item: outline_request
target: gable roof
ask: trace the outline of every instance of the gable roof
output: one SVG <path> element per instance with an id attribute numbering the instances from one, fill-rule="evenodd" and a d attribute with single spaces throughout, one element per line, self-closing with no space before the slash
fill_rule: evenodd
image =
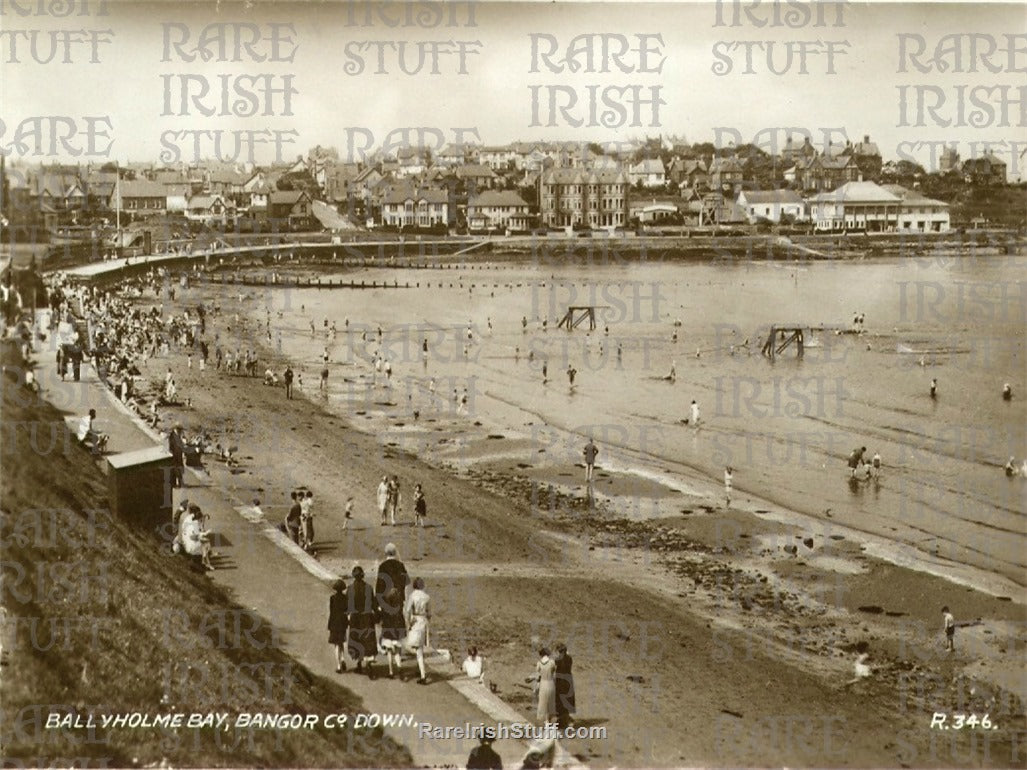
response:
<path id="1" fill-rule="evenodd" d="M 900 201 L 899 197 L 873 182 L 866 181 L 848 182 L 833 191 L 819 194 L 809 200 L 818 202 L 847 202 L 896 203 Z"/>
<path id="2" fill-rule="evenodd" d="M 745 202 L 752 204 L 802 204 L 804 200 L 793 190 L 755 190 L 751 191 L 743 191 L 739 193 L 739 203 L 744 198 Z"/>
<path id="3" fill-rule="evenodd" d="M 145 179 L 137 179 L 135 180 L 122 180 L 116 187 L 115 193 L 120 195 L 123 198 L 163 198 L 167 195 L 165 185 Z"/>
<path id="4" fill-rule="evenodd" d="M 483 164 L 464 164 L 457 166 L 454 173 L 460 179 L 476 177 L 486 177 L 493 178 L 497 176 L 490 166 Z"/>
<path id="5" fill-rule="evenodd" d="M 906 204 L 920 206 L 943 207 L 947 208 L 949 204 L 939 200 L 928 198 L 917 191 L 911 190 L 900 185 L 894 184 L 887 184 L 882 187 L 892 194 L 897 196 Z"/>
<path id="6" fill-rule="evenodd" d="M 304 198 L 310 199 L 304 190 L 276 190 L 269 195 L 269 204 L 274 205 L 294 205 Z"/>
<path id="7" fill-rule="evenodd" d="M 658 158 L 653 159 L 647 158 L 630 167 L 631 173 L 656 174 L 661 174 L 665 172 L 665 168 L 662 159 Z"/>
<path id="8" fill-rule="evenodd" d="M 383 204 L 402 204 L 408 201 L 417 203 L 422 201 L 432 204 L 448 203 L 449 199 L 448 191 L 435 188 L 414 189 L 404 184 L 389 190 L 383 197 Z"/>
<path id="9" fill-rule="evenodd" d="M 488 190 L 471 198 L 468 203 L 468 207 L 527 207 L 528 203 L 515 191 L 511 190 Z"/>

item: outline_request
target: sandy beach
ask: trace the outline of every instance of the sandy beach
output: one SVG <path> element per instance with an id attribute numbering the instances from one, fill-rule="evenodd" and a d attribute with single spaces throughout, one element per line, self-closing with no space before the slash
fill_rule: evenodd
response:
<path id="1" fill-rule="evenodd" d="M 163 420 L 182 419 L 188 434 L 203 431 L 238 446 L 239 468 L 207 463 L 213 478 L 241 499 L 259 498 L 269 518 L 284 517 L 290 489 L 303 484 L 316 493 L 317 558 L 328 568 L 346 574 L 355 562 L 373 567 L 387 541 L 395 542 L 412 575 L 424 575 L 436 606 L 435 643 L 461 657 L 465 647 L 477 644 L 499 696 L 530 716 L 530 687 L 525 684 L 539 645 L 564 641 L 575 658 L 579 725 L 606 724 L 609 739 L 569 743 L 568 750 L 595 766 L 756 765 L 1023 766 L 1025 611 L 1020 595 L 997 596 L 874 556 L 873 536 L 791 515 L 739 489 L 729 511 L 716 502 L 716 482 L 699 476 L 689 482 L 690 493 L 638 474 L 610 469 L 600 459 L 593 496 L 586 495 L 582 469 L 569 451 L 541 461 L 525 461 L 530 442 L 455 410 L 448 404 L 413 417 L 404 394 L 373 388 L 356 409 L 346 400 L 318 395 L 315 357 L 325 341 L 294 324 L 281 353 L 261 342 L 261 374 L 268 363 L 280 374 L 288 360 L 305 376 L 299 399 L 285 400 L 284 390 L 252 378 L 187 368 L 181 353 L 150 361 L 143 376 L 156 382 L 169 364 L 190 407 L 168 409 Z M 251 347 L 263 331 L 265 308 L 248 291 L 236 320 L 236 294 L 210 287 L 184 290 L 165 310 L 218 301 L 223 311 L 208 324 L 208 337 L 220 333 L 222 345 Z M 405 494 L 398 527 L 381 527 L 374 509 L 374 489 L 382 474 L 397 474 Z M 984 733 L 930 730 L 935 712 L 988 714 L 1001 729 Z M 944 653 L 939 607 L 946 603 L 963 623 L 954 655 Z M 331 385 L 346 379 L 366 393 L 367 365 L 333 360 Z M 427 526 L 413 528 L 410 491 L 421 483 L 429 503 Z M 865 651 L 872 674 L 850 684 L 857 656 Z M 355 499 L 355 520 L 343 531 L 342 510 L 349 495 Z M 347 314 L 346 301 L 339 295 L 336 323 Z"/>

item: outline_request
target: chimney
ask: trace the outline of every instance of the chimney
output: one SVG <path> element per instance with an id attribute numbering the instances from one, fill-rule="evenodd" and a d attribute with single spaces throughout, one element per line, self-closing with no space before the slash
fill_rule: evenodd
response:
<path id="1" fill-rule="evenodd" d="M 869 135 L 864 135 L 864 144 L 869 144 Z"/>

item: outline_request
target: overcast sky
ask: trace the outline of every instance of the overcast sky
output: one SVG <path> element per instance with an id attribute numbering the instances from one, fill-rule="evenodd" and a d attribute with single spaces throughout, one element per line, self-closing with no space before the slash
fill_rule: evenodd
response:
<path id="1" fill-rule="evenodd" d="M 1026 141 L 1021 106 L 1012 104 L 1004 127 L 998 86 L 1007 86 L 1010 99 L 1017 99 L 1025 75 L 1009 68 L 1027 68 L 1027 52 L 991 56 L 1002 71 L 990 72 L 978 58 L 972 71 L 968 39 L 964 37 L 962 71 L 900 72 L 900 33 L 923 35 L 930 53 L 945 34 L 962 33 L 990 34 L 1001 49 L 1009 45 L 1005 33 L 1020 33 L 1019 48 L 1027 50 L 1022 4 L 854 4 L 822 8 L 827 26 L 814 26 L 818 7 L 800 4 L 812 17 L 805 27 L 774 26 L 774 6 L 767 1 L 753 12 L 762 29 L 743 15 L 740 26 L 729 26 L 734 7 L 715 3 L 502 3 L 456 4 L 442 14 L 459 25 L 388 27 L 375 12 L 373 26 L 363 26 L 364 12 L 341 3 L 154 3 L 110 2 L 107 16 L 21 17 L 7 8 L 0 43 L 5 131 L 2 142 L 16 158 L 20 153 L 9 145 L 20 121 L 36 115 L 109 116 L 113 129 L 112 159 L 156 161 L 169 142 L 183 160 L 193 160 L 193 138 L 164 134 L 181 130 L 267 129 L 299 132 L 282 154 L 292 157 L 319 143 L 337 147 L 344 156 L 364 148 L 370 134 L 377 145 L 396 127 L 431 127 L 451 141 L 455 128 L 474 128 L 485 144 L 522 139 L 621 140 L 661 134 L 683 136 L 690 141 L 714 141 L 717 126 L 734 130 L 747 142 L 764 127 L 804 126 L 820 136 L 822 128 L 844 128 L 854 141 L 869 133 L 887 159 L 908 152 L 927 165 L 931 158 L 925 149 L 902 148 L 901 142 L 934 141 L 957 142 L 964 158 L 972 153 L 971 141 Z M 164 61 L 164 21 L 185 23 L 191 48 L 209 22 L 255 22 L 266 35 L 272 22 L 294 25 L 293 43 L 283 42 L 281 52 L 294 52 L 293 62 L 215 61 Z M 270 74 L 279 88 L 292 75 L 291 115 L 282 115 L 283 98 L 260 99 L 260 114 L 269 106 L 274 115 L 207 117 L 193 106 L 187 116 L 165 115 L 164 75 L 170 75 L 174 110 L 180 105 L 180 75 L 205 76 L 216 93 L 220 76 Z M 550 60 L 561 62 L 573 37 L 596 32 L 623 35 L 633 50 L 621 57 L 621 65 L 660 71 L 626 73 L 596 45 L 592 72 L 551 72 L 543 60 L 532 72 L 532 34 L 555 36 L 559 51 Z M 50 29 L 113 29 L 112 42 L 98 44 L 100 63 L 91 63 L 88 44 L 72 47 L 73 63 L 33 63 L 24 37 L 16 37 L 18 63 L 11 63 L 11 33 L 40 29 L 39 55 L 48 53 Z M 658 85 L 662 106 L 639 105 L 642 126 L 633 126 L 616 112 L 601 126 L 605 103 L 590 116 L 589 94 L 630 85 L 647 100 Z M 386 74 L 379 74 L 376 50 L 358 47 L 362 41 L 406 42 L 409 64 L 418 62 L 414 42 L 450 41 L 434 75 L 429 56 L 420 74 L 403 75 L 395 49 L 384 47 Z M 979 127 L 957 125 L 959 85 L 972 87 L 997 113 L 978 116 Z M 937 113 L 949 126 L 927 113 L 918 127 L 917 88 L 939 86 L 946 101 Z M 770 73 L 765 49 L 753 47 L 753 73 L 746 73 L 745 51 L 738 41 L 774 41 L 773 66 L 785 74 Z M 578 102 L 567 114 L 550 115 L 550 97 L 566 100 L 571 92 Z M 438 18 L 436 3 L 414 4 L 430 23 Z M 466 74 L 459 73 L 458 43 L 464 43 Z M 905 125 L 898 88 L 907 85 Z M 799 47 L 808 50 L 805 75 L 800 70 Z M 638 54 L 639 36 L 648 36 L 645 59 Z M 200 155 L 213 155 L 211 139 L 203 139 Z M 632 109 L 619 90 L 606 96 Z M 257 161 L 270 161 L 270 149 L 258 148 Z M 222 154 L 231 154 L 235 140 L 226 136 Z M 794 51 L 790 69 L 786 67 L 787 45 Z M 268 55 L 271 46 L 260 42 L 255 49 Z M 610 50 L 617 51 L 620 40 L 607 38 Z M 360 55 L 365 71 L 353 73 Z M 932 92 L 925 94 L 927 106 L 938 97 Z M 832 74 L 827 44 L 834 47 Z M 728 60 L 732 71 L 716 73 Z M 1009 161 L 1009 149 L 997 151 Z"/>

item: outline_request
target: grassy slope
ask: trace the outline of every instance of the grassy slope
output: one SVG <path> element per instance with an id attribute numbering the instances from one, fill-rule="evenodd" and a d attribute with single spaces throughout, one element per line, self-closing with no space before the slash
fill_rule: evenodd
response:
<path id="1" fill-rule="evenodd" d="M 129 729 L 85 731 L 45 730 L 47 712 L 95 709 L 96 713 L 247 712 L 350 714 L 363 710 L 358 698 L 346 689 L 311 674 L 277 648 L 277 638 L 268 624 L 253 618 L 180 558 L 163 551 L 153 537 L 136 531 L 106 512 L 104 477 L 85 452 L 72 444 L 46 456 L 30 451 L 27 430 L 12 434 L 14 422 L 62 423 L 62 416 L 48 404 L 23 405 L 24 396 L 14 397 L 12 378 L 3 376 L 2 520 L 5 611 L 1 756 L 26 763 L 102 765 L 129 766 L 166 761 L 175 766 L 362 766 L 409 766 L 409 753 L 376 731 L 364 733 L 343 729 L 238 731 Z M 220 641 L 213 618 L 225 611 L 242 613 L 242 629 L 257 629 Z M 99 510 L 92 525 L 85 511 Z M 9 346 L 4 347 L 5 365 L 11 363 Z M 53 509 L 56 518 L 38 512 Z"/>

